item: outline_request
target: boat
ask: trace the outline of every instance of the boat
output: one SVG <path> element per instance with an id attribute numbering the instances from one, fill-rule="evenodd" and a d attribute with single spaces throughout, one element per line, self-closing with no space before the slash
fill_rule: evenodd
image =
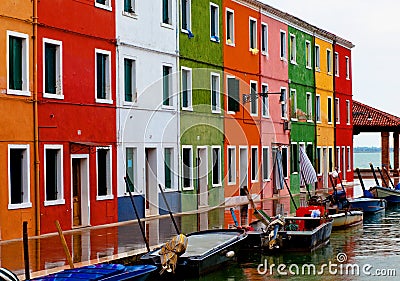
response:
<path id="1" fill-rule="evenodd" d="M 127 266 L 120 264 L 97 264 L 77 268 L 69 269 L 64 270 L 60 272 L 36 278 L 29 280 L 42 281 L 74 281 L 78 280 L 97 281 L 121 281 L 126 280 L 139 281 L 143 281 L 147 279 L 151 273 L 155 271 L 157 267 L 153 265 L 139 265 Z"/>
<path id="2" fill-rule="evenodd" d="M 358 225 L 363 223 L 363 211 L 359 210 L 353 210 L 334 210 L 338 212 L 330 214 L 328 210 L 328 217 L 332 219 L 332 228 L 335 229 L 341 229 L 350 227 Z"/>
<path id="3" fill-rule="evenodd" d="M 214 229 L 190 233 L 191 234 L 186 235 L 187 239 L 187 244 L 186 251 L 181 255 L 177 259 L 175 274 L 180 276 L 189 277 L 198 277 L 221 267 L 221 265 L 234 259 L 240 248 L 240 244 L 248 236 L 244 229 Z M 159 248 L 145 254 L 140 259 L 142 263 L 155 265 L 162 271 L 160 248 Z M 169 275 L 173 273 L 165 273 Z"/>
<path id="4" fill-rule="evenodd" d="M 400 203 L 400 190 L 393 189 L 385 187 L 379 186 L 375 186 L 370 188 L 370 192 L 377 198 L 384 199 L 388 202 L 391 203 Z"/>
<path id="5" fill-rule="evenodd" d="M 358 197 L 360 198 L 356 198 L 348 199 L 351 208 L 357 209 L 361 209 L 364 213 L 374 213 L 378 212 L 383 211 L 387 208 L 387 203 L 385 199 L 374 198 L 362 197 Z"/>

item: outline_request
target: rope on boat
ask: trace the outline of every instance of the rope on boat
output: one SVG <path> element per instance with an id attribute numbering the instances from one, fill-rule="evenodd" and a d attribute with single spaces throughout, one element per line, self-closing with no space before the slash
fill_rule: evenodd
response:
<path id="1" fill-rule="evenodd" d="M 160 274 L 160 275 L 164 273 L 165 271 L 174 273 L 175 272 L 176 264 L 177 266 L 178 257 L 185 253 L 187 246 L 188 242 L 188 238 L 184 235 L 183 234 L 179 234 L 179 235 L 173 237 L 171 241 L 166 242 L 162 247 L 159 253 L 161 258 L 162 271 L 161 269 Z"/>

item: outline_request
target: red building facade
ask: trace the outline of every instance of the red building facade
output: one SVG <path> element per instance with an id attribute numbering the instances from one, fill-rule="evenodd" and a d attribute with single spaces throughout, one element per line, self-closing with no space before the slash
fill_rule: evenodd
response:
<path id="1" fill-rule="evenodd" d="M 40 206 L 41 233 L 55 232 L 54 220 L 59 220 L 64 229 L 117 222 L 116 149 L 116 114 L 115 101 L 116 97 L 115 78 L 115 5 L 114 0 L 97 0 L 95 1 L 40 1 L 38 7 L 38 93 L 39 104 L 38 108 L 40 176 Z M 63 11 L 64 17 L 55 11 Z"/>

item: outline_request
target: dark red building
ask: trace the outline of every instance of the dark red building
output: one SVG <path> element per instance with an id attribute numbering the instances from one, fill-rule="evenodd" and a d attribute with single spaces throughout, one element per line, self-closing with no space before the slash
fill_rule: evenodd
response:
<path id="1" fill-rule="evenodd" d="M 40 175 L 41 233 L 56 232 L 54 221 L 59 220 L 63 229 L 110 223 L 117 221 L 116 152 L 116 114 L 115 101 L 116 97 L 115 76 L 115 0 L 57 1 L 39 1 L 38 10 L 38 100 L 39 145 Z"/>

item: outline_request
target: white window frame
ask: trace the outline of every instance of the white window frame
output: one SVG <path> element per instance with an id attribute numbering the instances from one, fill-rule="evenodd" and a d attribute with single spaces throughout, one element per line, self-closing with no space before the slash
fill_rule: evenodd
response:
<path id="1" fill-rule="evenodd" d="M 63 145 L 53 145 L 45 144 L 44 147 L 44 191 L 45 195 L 44 202 L 44 206 L 62 205 L 65 204 L 64 191 L 64 176 L 63 163 L 64 159 L 63 154 Z M 58 166 L 57 176 L 58 186 L 58 195 L 56 200 L 46 200 L 46 196 L 47 184 L 46 180 L 47 168 L 47 162 L 46 151 L 48 150 L 58 150 L 59 154 L 57 158 Z"/>
<path id="2" fill-rule="evenodd" d="M 220 42 L 219 21 L 219 5 L 216 4 L 212 2 L 210 2 L 210 40 L 214 42 Z M 214 36 L 212 35 L 212 31 L 211 27 L 212 27 L 211 23 L 212 19 L 212 9 L 213 7 L 216 8 L 216 16 L 215 20 L 216 24 L 216 31 L 215 29 L 216 36 Z"/>
<path id="3" fill-rule="evenodd" d="M 308 69 L 312 69 L 312 51 L 311 42 L 307 40 L 305 42 L 306 61 L 306 68 Z M 308 49 L 307 47 L 308 45 Z"/>
<path id="4" fill-rule="evenodd" d="M 194 190 L 193 180 L 193 146 L 191 145 L 182 145 L 181 151 L 181 155 L 182 155 L 180 163 L 182 172 L 181 174 L 182 180 L 181 182 L 182 186 L 182 190 Z M 186 149 L 190 149 L 190 158 L 189 160 L 191 165 L 189 171 L 190 175 L 190 186 L 188 187 L 184 187 L 184 182 L 183 163 L 183 150 Z"/>
<path id="5" fill-rule="evenodd" d="M 346 164 L 347 166 L 347 170 L 348 172 L 352 171 L 351 164 L 351 159 L 350 146 L 347 146 L 346 150 L 347 156 L 347 160 Z"/>
<path id="6" fill-rule="evenodd" d="M 332 59 L 332 53 L 331 49 L 327 48 L 329 49 L 326 49 L 327 67 L 326 65 L 327 69 L 327 73 L 328 75 L 332 75 L 332 66 L 333 68 Z"/>
<path id="7" fill-rule="evenodd" d="M 294 95 L 292 96 L 294 97 L 293 100 L 293 105 L 290 106 L 292 106 L 294 111 L 294 116 L 292 117 L 291 115 L 291 120 L 296 121 L 298 121 L 297 110 L 297 93 L 296 89 L 291 88 L 290 91 L 290 96 Z"/>
<path id="8" fill-rule="evenodd" d="M 8 197 L 9 195 L 8 204 L 8 209 L 11 210 L 18 209 L 31 208 L 32 204 L 30 196 L 30 146 L 27 144 L 9 144 L 8 147 Z M 25 158 L 24 157 L 23 167 L 24 171 L 23 180 L 24 186 L 22 187 L 24 195 L 23 203 L 11 204 L 11 181 L 10 158 L 10 151 L 13 149 L 23 149 L 25 150 L 24 154 Z"/>
<path id="9" fill-rule="evenodd" d="M 192 32 L 191 30 L 192 26 L 192 22 L 191 7 L 191 0 L 181 0 L 180 3 L 180 16 L 181 22 L 180 26 L 181 32 L 186 33 Z M 187 1 L 187 29 L 185 29 L 183 28 L 182 5 L 182 1 Z"/>
<path id="10" fill-rule="evenodd" d="M 237 159 L 236 152 L 236 146 L 228 145 L 227 148 L 227 173 L 228 185 L 235 185 L 236 183 L 236 178 L 237 174 L 236 167 L 236 157 Z M 232 162 L 230 162 L 231 159 L 229 159 L 229 153 L 230 149 L 232 151 Z M 232 177 L 232 181 L 229 180 L 229 172 L 231 169 Z M 230 168 L 229 164 L 232 163 L 232 165 Z"/>
<path id="11" fill-rule="evenodd" d="M 258 81 L 252 80 L 250 80 L 250 97 L 251 97 L 251 91 L 252 87 L 251 86 L 255 84 L 256 86 L 256 91 L 257 97 L 255 101 L 255 110 L 253 113 L 253 107 L 251 106 L 254 104 L 250 101 L 250 115 L 253 116 L 258 116 Z M 250 98 L 250 100 L 252 99 Z"/>
<path id="12" fill-rule="evenodd" d="M 192 69 L 187 67 L 182 66 L 181 69 L 181 89 L 183 90 L 183 75 L 182 75 L 184 71 L 188 72 L 188 80 L 187 84 L 188 90 L 187 89 L 188 101 L 188 106 L 186 107 L 183 106 L 183 91 L 181 91 L 182 94 L 181 99 L 181 105 L 182 110 L 191 111 L 193 111 L 192 102 L 192 92 L 193 94 L 192 87 L 193 83 L 192 82 Z M 171 96 L 170 99 L 172 98 Z"/>
<path id="13" fill-rule="evenodd" d="M 220 79 L 220 75 L 219 73 L 211 72 L 210 75 L 210 89 L 211 105 L 211 109 L 212 113 L 221 113 L 221 102 L 220 87 L 220 83 L 221 83 Z M 216 86 L 217 86 L 216 91 L 217 94 L 216 99 L 216 109 L 213 109 L 213 86 L 212 80 L 213 82 L 213 77 L 217 77 L 217 81 Z"/>
<path id="14" fill-rule="evenodd" d="M 268 95 L 266 95 L 261 97 L 261 107 L 262 107 L 261 111 L 262 117 L 267 118 L 271 117 L 270 116 L 269 109 L 269 99 Z M 268 84 L 266 83 L 262 83 L 261 85 L 261 89 L 262 93 L 268 93 Z M 267 90 L 265 91 L 264 92 L 264 87 Z"/>
<path id="15" fill-rule="evenodd" d="M 349 125 L 351 124 L 351 113 L 350 104 L 350 100 L 346 100 L 346 115 L 347 121 L 346 119 L 346 124 Z"/>
<path id="16" fill-rule="evenodd" d="M 226 39 L 226 44 L 230 46 L 235 46 L 235 19 L 234 10 L 229 8 L 226 8 L 225 11 L 226 21 L 225 25 Z M 231 29 L 232 33 L 230 34 L 232 38 L 228 39 L 228 27 L 229 23 L 228 18 L 228 12 L 232 13 L 232 24 Z M 228 41 L 230 40 L 231 42 Z"/>
<path id="17" fill-rule="evenodd" d="M 112 181 L 113 183 L 113 167 L 112 162 L 113 164 L 112 157 L 112 146 L 110 145 L 111 146 L 96 147 L 96 199 L 97 201 L 106 200 L 110 200 L 114 199 Z M 98 150 L 108 150 L 108 171 L 109 173 L 107 179 L 109 186 L 107 190 L 107 195 L 98 195 Z"/>
<path id="18" fill-rule="evenodd" d="M 258 146 L 252 146 L 254 145 L 250 146 L 250 175 L 251 183 L 259 182 L 258 181 L 259 175 L 259 167 L 258 150 Z M 257 151 L 256 152 L 256 159 L 253 159 L 253 150 Z M 255 168 L 255 173 L 253 176 L 253 168 Z M 253 161 L 255 165 L 255 167 L 253 167 L 253 166 Z M 254 161 L 255 160 L 257 161 Z"/>
<path id="19" fill-rule="evenodd" d="M 258 42 L 257 38 L 258 36 L 257 23 L 257 19 L 253 18 L 254 17 L 249 17 L 249 50 L 250 52 L 254 52 L 254 54 L 257 54 L 258 48 Z M 252 44 L 251 39 L 250 27 L 252 23 L 253 21 L 254 23 L 254 32 L 255 30 L 254 39 L 254 48 L 251 47 Z"/>
<path id="20" fill-rule="evenodd" d="M 268 56 L 268 24 L 264 22 L 262 22 L 261 25 L 261 53 L 266 56 Z M 262 45 L 263 43 L 265 47 L 264 51 Z"/>
<path id="21" fill-rule="evenodd" d="M 312 97 L 312 93 L 308 92 L 306 92 L 306 100 L 307 114 L 307 121 L 309 122 L 313 122 L 313 110 Z"/>
<path id="22" fill-rule="evenodd" d="M 127 11 L 125 11 L 123 7 L 123 12 L 122 13 L 123 15 L 132 16 L 136 16 L 137 13 L 136 8 L 136 0 L 130 0 L 132 8 L 132 11 L 131 12 Z"/>
<path id="23" fill-rule="evenodd" d="M 316 110 L 316 121 L 317 123 L 321 123 L 322 122 L 321 117 L 321 96 L 318 94 L 316 94 L 315 104 Z"/>
<path id="24" fill-rule="evenodd" d="M 132 102 L 126 101 L 125 98 L 125 69 L 122 69 L 122 75 L 123 79 L 121 87 L 123 89 L 123 93 L 120 94 L 123 96 L 123 105 L 128 106 L 132 106 L 132 105 L 137 103 L 138 94 L 137 85 L 137 58 L 135 57 L 128 56 L 124 56 L 122 60 L 122 65 L 126 66 L 125 65 L 125 59 L 133 61 L 132 62 L 132 76 L 131 78 L 133 82 L 132 97 Z"/>
<path id="25" fill-rule="evenodd" d="M 132 146 L 126 146 L 123 152 L 124 153 L 123 155 L 125 171 L 127 171 L 126 162 L 127 149 L 132 149 L 133 151 L 133 174 L 134 178 L 129 180 L 133 181 L 132 182 L 134 186 L 133 194 L 139 194 L 138 189 L 138 184 L 137 186 L 138 180 L 138 171 L 137 167 L 138 159 L 138 147 Z M 123 190 L 124 190 L 123 194 L 126 196 L 130 194 L 129 193 L 127 190 L 126 185 Z"/>
<path id="26" fill-rule="evenodd" d="M 282 30 L 280 30 L 280 58 L 281 60 L 286 61 L 287 59 L 287 44 L 286 31 Z M 284 41 L 282 41 L 282 36 L 284 33 Z"/>
<path id="27" fill-rule="evenodd" d="M 105 1 L 106 3 L 104 5 L 99 3 L 98 4 L 96 0 L 94 0 L 95 4 L 95 8 L 96 7 L 110 11 L 112 11 L 111 0 L 107 0 Z"/>
<path id="28" fill-rule="evenodd" d="M 164 23 L 163 20 L 163 2 L 161 2 L 161 26 L 163 27 L 172 28 L 173 24 L 173 11 L 172 0 L 166 0 L 168 1 L 168 5 L 169 11 L 168 9 L 169 19 L 170 19 L 168 23 Z"/>
<path id="29" fill-rule="evenodd" d="M 286 120 L 288 119 L 288 115 L 287 102 L 288 99 L 287 94 L 287 88 L 285 87 L 280 87 L 280 90 L 281 94 L 283 89 L 285 92 L 284 99 L 285 100 L 280 102 L 281 104 L 281 119 Z"/>
<path id="30" fill-rule="evenodd" d="M 168 105 L 164 105 L 163 86 L 163 81 L 161 84 L 161 100 L 162 108 L 165 109 L 173 109 L 174 107 L 175 102 L 173 92 L 173 85 L 174 81 L 173 76 L 173 69 L 174 69 L 172 64 L 164 63 L 163 62 L 161 69 L 161 77 L 162 81 L 164 79 L 163 72 L 164 67 L 168 67 L 170 70 L 171 71 L 168 76 L 169 86 L 168 91 L 169 103 Z"/>
<path id="31" fill-rule="evenodd" d="M 346 64 L 346 79 L 349 80 L 350 80 L 350 60 L 348 56 L 345 56 Z"/>
<path id="32" fill-rule="evenodd" d="M 339 54 L 340 53 L 336 52 L 334 54 L 335 62 L 334 60 L 335 70 L 335 76 L 338 77 L 339 77 Z"/>
<path id="33" fill-rule="evenodd" d="M 336 146 L 336 153 L 335 157 L 336 155 L 335 163 L 338 165 L 336 166 L 337 172 L 339 172 L 341 171 L 341 160 L 342 162 L 341 155 L 341 148 L 340 146 Z"/>
<path id="34" fill-rule="evenodd" d="M 55 40 L 46 38 L 43 38 L 43 93 L 43 97 L 47 98 L 60 99 L 64 99 L 63 88 L 63 74 L 62 70 L 63 68 L 62 59 L 63 55 L 62 48 L 62 41 Z M 50 44 L 55 45 L 57 46 L 56 57 L 56 75 L 57 79 L 56 88 L 56 94 L 50 93 L 46 93 L 45 90 L 46 69 L 45 58 L 46 60 L 45 49 L 46 43 Z"/>
<path id="35" fill-rule="evenodd" d="M 96 48 L 95 51 L 95 64 L 94 68 L 95 80 L 95 99 L 96 103 L 111 104 L 113 103 L 112 96 L 112 80 L 111 63 L 112 65 L 111 51 Z M 101 99 L 97 98 L 97 54 L 102 54 L 107 56 L 107 67 L 108 69 L 106 77 L 106 88 L 108 88 L 108 90 L 106 94 L 107 96 L 105 99 Z"/>
<path id="36" fill-rule="evenodd" d="M 31 95 L 29 87 L 30 83 L 29 74 L 30 63 L 29 62 L 29 35 L 27 34 L 11 31 L 7 30 L 7 40 L 6 44 L 7 52 L 7 63 L 6 61 L 7 74 L 6 78 L 7 82 L 7 94 L 25 96 L 29 96 Z M 9 66 L 9 57 L 10 53 L 9 46 L 9 39 L 12 35 L 12 37 L 17 37 L 22 39 L 22 59 L 21 57 L 22 63 L 22 90 L 10 89 L 9 80 L 10 71 Z"/>
<path id="37" fill-rule="evenodd" d="M 335 104 L 334 108 L 335 116 L 335 120 L 336 124 L 340 124 L 340 100 L 339 98 L 335 98 Z"/>
<path id="38" fill-rule="evenodd" d="M 271 180 L 270 175 L 270 150 L 269 146 L 262 146 L 262 178 L 263 182 L 267 182 Z M 264 160 L 268 161 L 267 162 L 267 171 L 266 171 L 265 170 Z M 267 150 L 267 154 L 266 156 L 264 152 L 265 148 Z M 265 173 L 265 171 L 267 174 L 267 178 L 264 177 Z"/>
<path id="39" fill-rule="evenodd" d="M 296 55 L 297 57 L 296 51 L 297 53 L 296 47 L 297 49 L 296 36 L 294 34 L 290 34 L 290 62 L 293 64 L 297 64 L 297 60 Z"/>
<path id="40" fill-rule="evenodd" d="M 318 71 L 319 73 L 321 65 L 320 64 L 320 46 L 317 44 L 315 44 L 315 67 L 316 71 Z"/>
<path id="41" fill-rule="evenodd" d="M 327 120 L 328 124 L 332 124 L 333 122 L 333 114 L 335 110 L 334 111 L 334 107 L 332 102 L 332 98 L 333 97 L 329 96 L 327 98 Z M 329 105 L 330 103 L 330 107 L 331 111 L 329 115 Z"/>
<path id="42" fill-rule="evenodd" d="M 212 145 L 211 148 L 211 178 L 212 186 L 214 187 L 218 187 L 222 186 L 222 163 L 221 154 L 222 156 L 221 150 L 221 146 L 217 145 Z M 219 160 L 218 165 L 218 183 L 216 184 L 215 185 L 213 181 L 214 177 L 214 149 L 217 149 L 218 151 L 218 158 Z"/>

